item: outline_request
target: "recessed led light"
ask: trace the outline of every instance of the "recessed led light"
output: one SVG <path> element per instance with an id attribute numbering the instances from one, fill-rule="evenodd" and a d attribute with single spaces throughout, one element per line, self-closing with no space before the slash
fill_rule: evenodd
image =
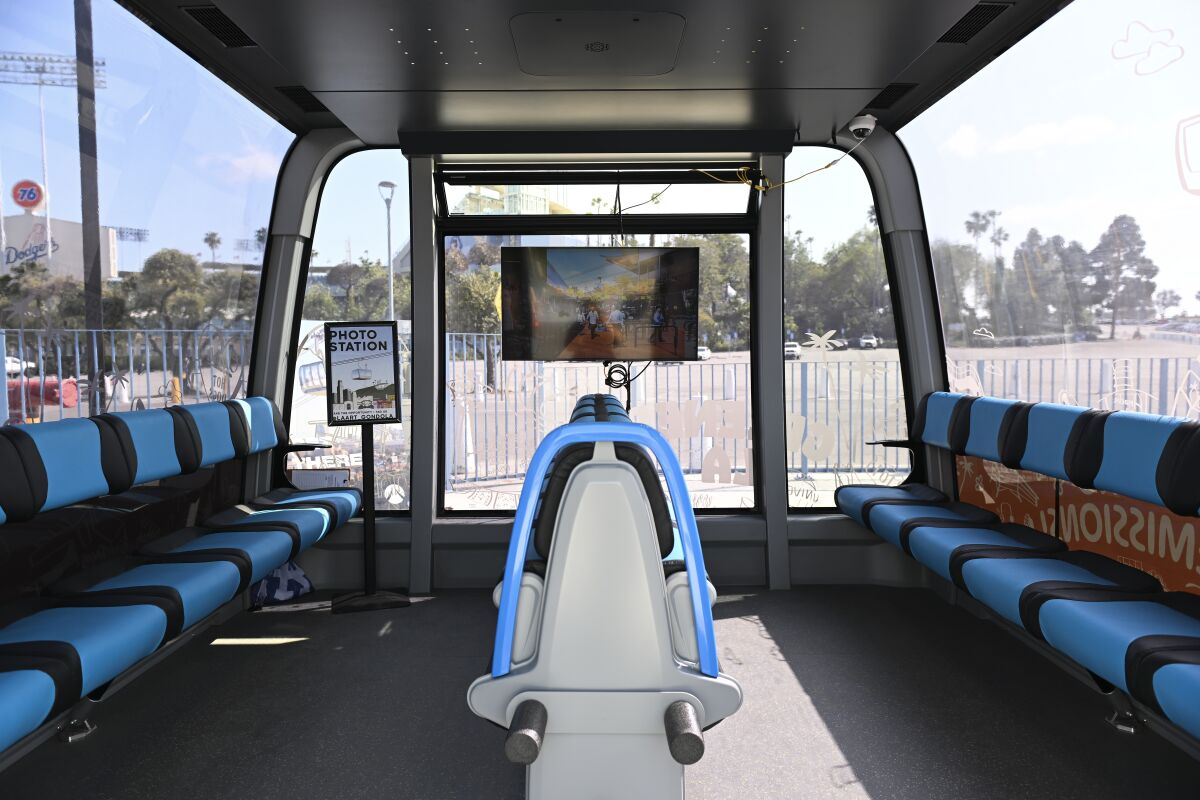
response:
<path id="1" fill-rule="evenodd" d="M 428 30 L 426 31 L 432 31 L 432 28 L 430 27 L 426 29 Z"/>
<path id="2" fill-rule="evenodd" d="M 389 32 L 394 32 L 394 28 L 390 27 L 388 28 Z"/>

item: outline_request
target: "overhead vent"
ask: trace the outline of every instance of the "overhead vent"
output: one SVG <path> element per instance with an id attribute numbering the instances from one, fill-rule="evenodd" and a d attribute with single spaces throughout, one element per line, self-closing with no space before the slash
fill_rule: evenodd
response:
<path id="1" fill-rule="evenodd" d="M 1010 2 L 980 2 L 969 11 L 937 41 L 940 43 L 965 44 L 1012 5 Z"/>
<path id="2" fill-rule="evenodd" d="M 885 110 L 889 109 L 897 102 L 918 85 L 914 83 L 893 83 L 884 88 L 867 106 L 867 108 Z"/>
<path id="3" fill-rule="evenodd" d="M 328 108 L 303 86 L 282 86 L 274 88 L 305 113 L 317 113 L 328 112 Z"/>
<path id="4" fill-rule="evenodd" d="M 257 43 L 252 39 L 218 8 L 212 5 L 186 7 L 182 9 L 197 22 L 228 48 L 256 47 Z"/>

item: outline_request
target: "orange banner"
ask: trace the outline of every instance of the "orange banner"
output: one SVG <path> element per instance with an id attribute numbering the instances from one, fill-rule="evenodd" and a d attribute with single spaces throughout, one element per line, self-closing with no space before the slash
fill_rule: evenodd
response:
<path id="1" fill-rule="evenodd" d="M 1176 515 L 1158 505 L 1107 492 L 1083 489 L 1073 484 L 1036 473 L 1010 469 L 1000 464 L 975 457 L 958 457 L 956 464 L 960 500 L 996 513 L 1003 521 L 1019 523 L 1062 539 L 1071 549 L 1097 552 L 1151 574 L 1161 582 L 1166 590 L 1200 593 L 1200 543 L 1196 540 L 1200 519 Z"/>
<path id="2" fill-rule="evenodd" d="M 1161 582 L 1166 590 L 1200 592 L 1200 561 L 1198 557 L 1196 536 L 1197 518 L 1178 516 L 1160 506 L 1107 492 L 1083 489 L 1066 481 L 1061 484 L 1059 534 L 1070 548 L 1097 552 L 1151 574 Z"/>
<path id="3" fill-rule="evenodd" d="M 956 458 L 959 500 L 991 511 L 1006 522 L 1014 522 L 1054 535 L 1056 506 L 1055 498 L 1056 482 L 1053 478 L 1034 472 L 1010 469 L 1001 464 L 976 457 L 967 456 Z"/>

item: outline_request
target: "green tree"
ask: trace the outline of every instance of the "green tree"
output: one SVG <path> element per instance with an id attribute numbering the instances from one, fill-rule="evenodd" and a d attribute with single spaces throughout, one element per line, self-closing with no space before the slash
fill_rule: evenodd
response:
<path id="1" fill-rule="evenodd" d="M 132 275 L 126 281 L 128 294 L 127 301 L 131 314 L 142 323 L 141 327 L 173 329 L 197 327 L 203 320 L 205 310 L 210 306 L 209 298 L 205 296 L 204 270 L 192 255 L 173 249 L 162 249 L 147 258 L 140 273 Z"/>
<path id="2" fill-rule="evenodd" d="M 1118 215 L 1102 235 L 1098 244 L 1088 255 L 1093 270 L 1095 283 L 1101 298 L 1099 306 L 1109 313 L 1110 339 L 1115 339 L 1115 327 L 1121 314 L 1132 314 L 1139 318 L 1153 311 L 1153 296 L 1156 286 L 1154 279 L 1159 269 L 1145 254 L 1145 242 L 1135 218 L 1128 215 Z"/>
<path id="3" fill-rule="evenodd" d="M 971 335 L 980 325 L 973 304 L 969 304 L 963 293 L 963 285 L 969 285 L 972 273 L 978 257 L 978 252 L 970 246 L 939 239 L 933 242 L 931 249 L 935 281 L 943 324 L 947 335 L 948 344 L 953 339 L 963 346 L 971 345 Z"/>
<path id="4" fill-rule="evenodd" d="M 483 268 L 469 272 L 448 275 L 446 285 L 446 330 L 450 332 L 473 333 L 500 333 L 500 320 L 496 309 L 495 298 L 500 286 L 500 275 L 491 269 Z"/>
<path id="5" fill-rule="evenodd" d="M 750 345 L 750 316 L 749 255 L 745 239 L 737 234 L 722 233 L 676 236 L 663 245 L 669 247 L 699 247 L 699 342 L 708 344 L 713 350 L 745 350 Z"/>
<path id="6" fill-rule="evenodd" d="M 205 234 L 203 241 L 206 247 L 210 248 L 211 259 L 210 263 L 215 265 L 216 261 L 216 251 L 222 242 L 220 235 L 215 231 L 210 231 Z"/>
<path id="7" fill-rule="evenodd" d="M 1160 316 L 1166 317 L 1172 308 L 1178 307 L 1182 303 L 1182 298 L 1178 292 L 1168 289 L 1164 289 L 1154 294 L 1154 304 L 1159 310 Z"/>

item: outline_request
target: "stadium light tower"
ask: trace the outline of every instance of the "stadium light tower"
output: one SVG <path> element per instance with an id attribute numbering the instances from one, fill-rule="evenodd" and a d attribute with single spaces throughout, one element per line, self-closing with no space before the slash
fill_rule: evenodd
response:
<path id="1" fill-rule="evenodd" d="M 379 193 L 385 204 L 387 239 L 387 253 L 388 293 L 388 303 L 389 321 L 395 321 L 394 292 L 394 268 L 392 256 L 391 223 L 391 216 L 390 209 L 396 186 L 394 182 L 385 180 L 378 183 Z"/>
<path id="2" fill-rule="evenodd" d="M 48 160 L 46 142 L 44 98 L 43 87 L 78 87 L 78 63 L 76 57 L 41 53 L 0 52 L 0 83 L 37 86 L 43 198 L 42 209 L 45 219 L 47 269 L 52 265 L 53 251 L 48 176 Z M 95 88 L 104 88 L 106 84 L 105 63 L 104 59 L 95 59 Z"/>

